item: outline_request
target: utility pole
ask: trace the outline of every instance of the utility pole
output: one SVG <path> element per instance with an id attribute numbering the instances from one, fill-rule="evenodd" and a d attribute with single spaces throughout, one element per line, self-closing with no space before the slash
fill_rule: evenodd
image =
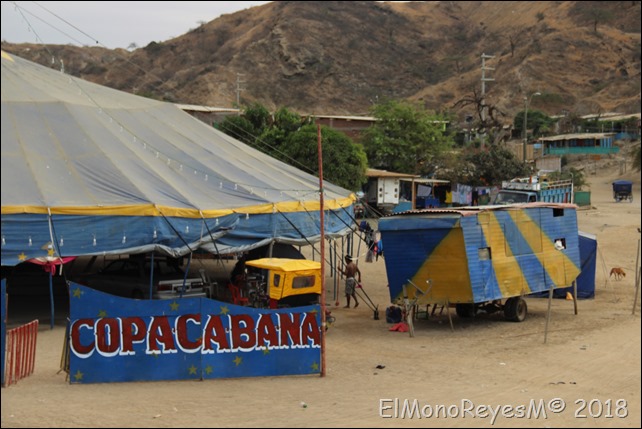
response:
<path id="1" fill-rule="evenodd" d="M 482 62 L 481 71 L 482 69 L 481 86 L 481 101 L 480 99 L 481 106 L 481 110 L 480 114 L 481 118 L 481 124 L 483 128 L 484 132 L 480 136 L 480 143 L 483 148 L 485 144 L 486 134 L 486 108 L 485 104 L 486 82 L 494 81 L 494 78 L 486 78 L 486 70 L 493 71 L 496 69 L 486 66 L 486 60 L 495 58 L 495 56 L 482 53 L 481 58 Z"/>
<path id="2" fill-rule="evenodd" d="M 246 75 L 240 73 L 236 73 L 236 104 L 238 109 L 240 106 L 240 93 L 245 90 L 245 88 L 241 88 L 241 84 L 246 83 L 245 81 L 241 80 L 241 77 Z"/>
<path id="3" fill-rule="evenodd" d="M 482 122 L 485 122 L 485 98 L 486 88 L 485 83 L 496 80 L 493 78 L 487 78 L 485 74 L 486 70 L 493 71 L 495 70 L 495 68 L 487 67 L 486 62 L 487 59 L 493 59 L 496 57 L 493 55 L 487 55 L 483 53 L 481 56 L 482 64 L 481 68 L 482 72 L 481 83 L 481 116 Z"/>

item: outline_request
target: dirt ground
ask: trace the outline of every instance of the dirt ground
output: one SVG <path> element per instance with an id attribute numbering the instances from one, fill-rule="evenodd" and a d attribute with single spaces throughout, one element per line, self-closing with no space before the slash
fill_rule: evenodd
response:
<path id="1" fill-rule="evenodd" d="M 529 315 L 524 323 L 507 322 L 498 314 L 463 320 L 453 315 L 454 332 L 445 313 L 417 321 L 414 339 L 406 333 L 389 331 L 384 309 L 389 305 L 384 260 L 368 263 L 359 258 L 365 291 L 381 310 L 381 320 L 374 320 L 373 313 L 365 304 L 349 309 L 334 306 L 334 296 L 328 296 L 337 320 L 327 334 L 327 375 L 223 380 L 70 385 L 59 368 L 64 334 L 63 319 L 50 330 L 47 316 L 42 318 L 38 338 L 35 374 L 1 391 L 1 427 L 8 427 L 469 427 L 495 426 L 502 427 L 641 427 L 641 329 L 639 300 L 633 316 L 636 259 L 640 237 L 640 174 L 624 170 L 616 161 L 593 164 L 587 176 L 591 192 L 591 208 L 578 210 L 580 230 L 597 236 L 598 252 L 595 299 L 579 301 L 579 315 L 574 315 L 572 301 L 553 299 L 547 343 L 544 339 L 548 300 L 528 297 Z M 614 203 L 610 182 L 622 178 L 634 181 L 634 202 Z M 607 277 L 611 267 L 623 267 L 627 277 L 619 281 Z M 416 399 L 419 413 L 402 414 L 403 403 L 412 405 Z"/>

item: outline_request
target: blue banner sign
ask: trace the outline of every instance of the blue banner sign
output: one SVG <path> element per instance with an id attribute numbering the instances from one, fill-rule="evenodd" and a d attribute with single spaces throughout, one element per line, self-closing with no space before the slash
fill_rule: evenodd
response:
<path id="1" fill-rule="evenodd" d="M 321 352 L 320 343 L 321 328 L 320 305 L 270 310 L 239 306 L 204 298 L 188 298 L 169 300 L 136 300 L 113 296 L 73 283 L 70 287 L 70 383 L 85 383 L 222 378 L 261 376 L 313 374 L 320 373 Z"/>

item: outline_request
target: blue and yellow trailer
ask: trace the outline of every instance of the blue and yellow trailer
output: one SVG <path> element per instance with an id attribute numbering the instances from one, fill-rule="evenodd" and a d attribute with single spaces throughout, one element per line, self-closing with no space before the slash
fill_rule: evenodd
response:
<path id="1" fill-rule="evenodd" d="M 471 317 L 479 308 L 503 310 L 507 320 L 522 321 L 526 315 L 526 302 L 522 299 L 524 295 L 570 286 L 580 273 L 581 269 L 576 206 L 572 204 L 531 203 L 516 205 L 468 207 L 411 211 L 380 218 L 379 228 L 385 249 L 385 261 L 391 301 L 398 302 L 406 297 L 420 304 L 455 305 L 458 316 Z"/>

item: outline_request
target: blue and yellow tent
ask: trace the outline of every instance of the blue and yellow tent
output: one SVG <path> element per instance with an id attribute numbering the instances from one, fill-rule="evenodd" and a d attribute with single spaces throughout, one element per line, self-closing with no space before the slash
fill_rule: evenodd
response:
<path id="1" fill-rule="evenodd" d="M 2 52 L 1 113 L 2 134 L 1 167 L 2 265 L 13 265 L 30 258 L 47 257 L 138 253 L 158 251 L 177 257 L 201 248 L 214 253 L 228 253 L 249 250 L 273 242 L 300 245 L 317 242 L 320 238 L 318 178 L 274 159 L 222 133 L 182 111 L 174 105 L 128 94 L 85 81 Z M 355 197 L 350 191 L 325 183 L 326 236 L 331 238 L 349 233 Z"/>
<path id="2" fill-rule="evenodd" d="M 419 303 L 459 303 L 472 304 L 525 295 L 550 289 L 570 286 L 580 273 L 580 253 L 576 212 L 576 206 L 569 204 L 532 203 L 512 206 L 488 206 L 452 209 L 439 209 L 407 212 L 380 219 L 379 228 L 386 251 L 385 258 L 391 301 L 402 299 L 405 287 L 409 298 L 417 297 Z"/>

